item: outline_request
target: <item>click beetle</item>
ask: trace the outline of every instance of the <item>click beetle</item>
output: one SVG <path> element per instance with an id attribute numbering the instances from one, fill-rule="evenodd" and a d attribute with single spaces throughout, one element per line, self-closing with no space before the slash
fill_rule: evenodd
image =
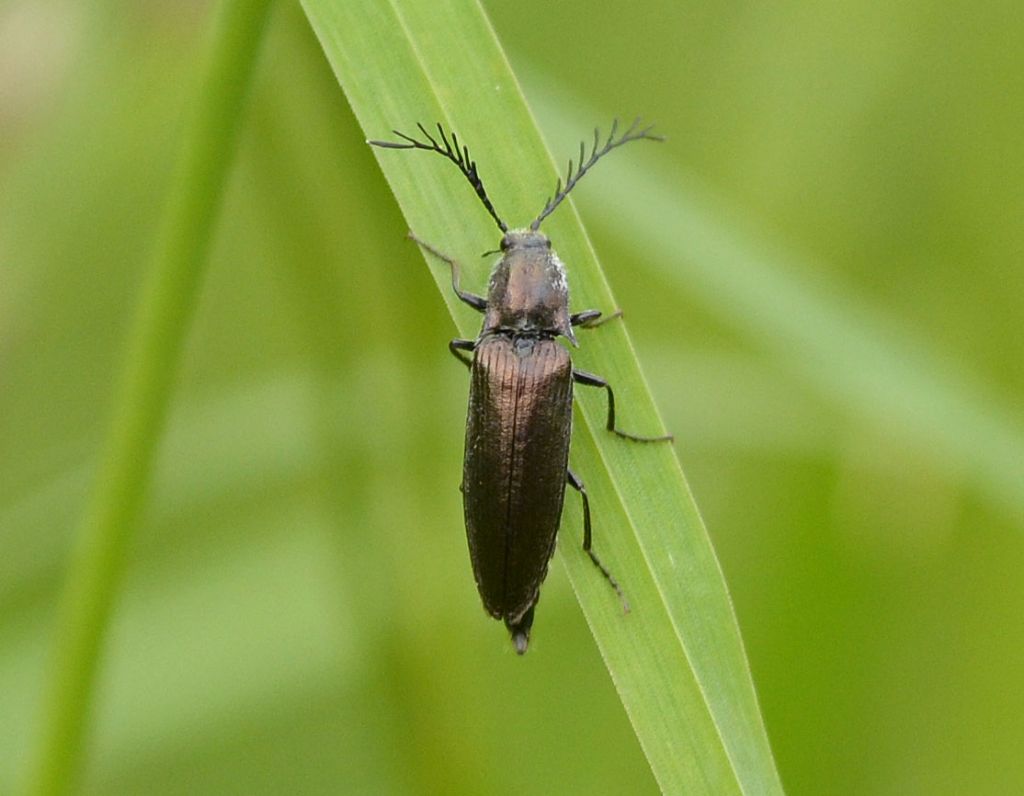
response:
<path id="1" fill-rule="evenodd" d="M 440 153 L 460 169 L 501 231 L 500 258 L 490 276 L 487 298 L 461 290 L 459 263 L 410 233 L 417 245 L 449 265 L 453 290 L 460 300 L 485 315 L 480 333 L 475 340 L 455 339 L 448 344 L 452 353 L 471 370 L 462 486 L 465 522 L 475 580 L 486 611 L 506 624 L 517 654 L 525 654 L 539 594 L 555 544 L 567 483 L 581 494 L 584 522 L 583 548 L 629 609 L 616 580 L 593 551 L 589 500 L 583 483 L 568 466 L 574 383 L 605 389 L 607 397 L 607 429 L 625 439 L 641 442 L 672 440 L 672 435 L 645 437 L 621 431 L 616 427 L 614 394 L 610 385 L 599 376 L 573 368 L 569 351 L 555 340 L 561 335 L 577 346 L 573 327 L 591 328 L 622 314 L 617 312 L 602 319 L 599 309 L 570 313 L 566 269 L 539 228 L 595 162 L 615 148 L 634 140 L 662 140 L 636 122 L 618 138 L 616 121 L 603 145 L 597 129 L 589 157 L 582 142 L 576 170 L 570 160 L 564 189 L 560 180 L 543 209 L 528 228 L 510 230 L 494 209 L 468 150 L 452 131 L 450 139 L 439 123 L 437 139 L 419 123 L 423 141 L 395 130 L 400 142 L 368 141 L 373 146 L 392 149 L 418 149 Z"/>

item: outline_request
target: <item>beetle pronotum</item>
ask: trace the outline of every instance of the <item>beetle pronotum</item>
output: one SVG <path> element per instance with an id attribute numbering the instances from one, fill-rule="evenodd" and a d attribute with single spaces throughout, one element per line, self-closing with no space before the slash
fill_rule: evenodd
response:
<path id="1" fill-rule="evenodd" d="M 584 520 L 583 548 L 629 609 L 618 583 L 593 551 L 589 500 L 583 483 L 568 466 L 572 416 L 573 382 L 607 390 L 607 429 L 625 439 L 641 442 L 672 440 L 672 435 L 648 437 L 626 433 L 616 428 L 614 392 L 604 378 L 573 368 L 568 350 L 555 341 L 561 335 L 577 346 L 573 327 L 590 328 L 621 313 L 602 318 L 599 309 L 570 313 L 566 270 L 539 227 L 594 164 L 613 149 L 633 140 L 662 140 L 636 122 L 618 138 L 616 122 L 603 144 L 596 128 L 589 158 L 582 142 L 576 170 L 570 160 L 564 189 L 560 179 L 553 194 L 527 229 L 510 230 L 494 209 L 467 148 L 437 125 L 439 140 L 419 124 L 424 141 L 393 130 L 400 142 L 368 141 L 374 146 L 393 149 L 418 149 L 440 153 L 460 169 L 503 234 L 500 246 L 501 257 L 491 273 L 487 298 L 461 290 L 459 263 L 410 233 L 411 239 L 450 267 L 453 290 L 459 299 L 484 315 L 481 332 L 475 340 L 455 339 L 448 344 L 451 352 L 471 370 L 462 490 L 469 549 L 478 590 L 488 614 L 505 622 L 517 653 L 525 653 L 541 584 L 545 578 L 559 527 L 566 482 L 581 494 Z"/>

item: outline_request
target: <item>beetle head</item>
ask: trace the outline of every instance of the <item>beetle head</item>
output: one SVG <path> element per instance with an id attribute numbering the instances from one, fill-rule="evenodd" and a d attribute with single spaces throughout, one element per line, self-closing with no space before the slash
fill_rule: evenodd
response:
<path id="1" fill-rule="evenodd" d="M 547 250 L 551 248 L 551 244 L 547 236 L 537 230 L 529 229 L 511 230 L 505 233 L 500 244 L 500 251 L 504 253 L 517 250 Z"/>

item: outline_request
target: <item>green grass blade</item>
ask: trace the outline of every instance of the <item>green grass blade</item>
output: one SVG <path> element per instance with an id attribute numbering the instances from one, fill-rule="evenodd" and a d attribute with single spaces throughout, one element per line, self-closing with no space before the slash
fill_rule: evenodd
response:
<path id="1" fill-rule="evenodd" d="M 672 449 L 667 445 L 641 446 L 616 439 L 604 431 L 604 395 L 580 394 L 573 460 L 591 495 L 595 519 L 595 545 L 627 590 L 634 611 L 625 617 L 616 599 L 579 548 L 580 511 L 570 494 L 562 535 L 561 554 L 589 623 L 657 780 L 665 792 L 778 793 L 781 787 L 761 719 L 737 624 L 719 566 Z M 416 122 L 441 122 L 469 145 L 497 211 L 512 227 L 527 225 L 540 209 L 559 175 L 480 5 L 464 0 L 398 3 L 375 0 L 303 0 L 307 14 L 368 138 L 388 138 L 390 129 L 412 130 Z M 412 230 L 464 262 L 464 287 L 481 292 L 489 266 L 478 255 L 498 243 L 495 227 L 454 167 L 427 153 L 383 151 L 377 157 Z M 617 390 L 622 426 L 652 434 L 662 428 L 622 323 L 583 333 L 577 364 L 607 377 Z M 544 226 L 569 269 L 574 309 L 616 307 L 575 210 L 568 202 Z M 473 336 L 479 328 L 479 316 L 456 302 L 442 267 L 429 263 L 462 335 Z M 557 640 L 543 638 L 543 609 L 535 629 L 534 649 Z M 614 157 L 628 161 L 629 148 Z M 587 181 L 600 182 L 600 168 Z"/>
<path id="2" fill-rule="evenodd" d="M 211 57 L 168 206 L 163 231 L 156 248 L 154 265 L 133 329 L 109 437 L 100 464 L 96 485 L 78 535 L 78 548 L 70 568 L 56 628 L 53 668 L 44 699 L 42 732 L 28 787 L 33 794 L 60 794 L 72 789 L 80 765 L 86 725 L 103 642 L 125 567 L 126 553 L 134 530 L 169 401 L 176 367 L 193 309 L 237 133 L 239 119 L 270 2 L 266 0 L 223 2 L 215 29 Z"/>

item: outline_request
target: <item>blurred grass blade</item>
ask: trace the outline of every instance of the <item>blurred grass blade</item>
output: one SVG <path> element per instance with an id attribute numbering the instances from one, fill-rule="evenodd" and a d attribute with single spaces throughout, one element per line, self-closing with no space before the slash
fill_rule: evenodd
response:
<path id="1" fill-rule="evenodd" d="M 105 634 L 124 570 L 126 555 L 150 474 L 153 456 L 163 425 L 180 351 L 189 325 L 237 133 L 239 119 L 271 0 L 238 0 L 221 4 L 214 29 L 211 55 L 192 124 L 185 137 L 183 157 L 170 194 L 161 237 L 156 246 L 155 260 L 132 331 L 109 435 L 101 460 L 95 488 L 80 529 L 76 557 L 72 560 L 56 626 L 53 668 L 44 699 L 42 735 L 28 783 L 31 794 L 58 794 L 71 790 L 80 764 L 84 734 Z"/>
<path id="2" fill-rule="evenodd" d="M 732 607 L 716 558 L 671 447 L 630 445 L 604 432 L 604 395 L 584 394 L 577 397 L 581 422 L 575 433 L 573 464 L 588 485 L 594 511 L 596 547 L 625 586 L 634 610 L 628 616 L 579 548 L 580 511 L 570 495 L 562 531 L 561 554 L 589 623 L 657 780 L 665 793 L 781 793 Z M 376 0 L 303 0 L 307 14 L 368 138 L 388 138 L 390 129 L 415 130 L 415 123 L 443 123 L 469 145 L 498 213 L 512 226 L 527 224 L 540 209 L 559 175 L 479 3 L 468 0 L 389 3 Z M 376 155 L 412 229 L 463 261 L 466 288 L 481 290 L 487 267 L 478 253 L 496 247 L 495 227 L 455 168 L 425 153 L 382 151 Z M 616 387 L 624 426 L 655 434 L 661 427 L 622 323 L 586 333 L 578 360 L 582 367 L 598 371 Z M 616 307 L 574 208 L 567 202 L 545 227 L 569 267 L 574 309 Z M 429 263 L 463 336 L 475 335 L 480 318 L 452 297 L 447 276 L 437 263 Z M 535 655 L 558 640 L 544 638 L 542 610 L 535 628 Z M 626 162 L 629 149 L 615 156 Z"/>
<path id="3" fill-rule="evenodd" d="M 698 297 L 713 312 L 771 353 L 832 401 L 883 427 L 895 427 L 956 467 L 977 492 L 1019 524 L 1024 514 L 1024 431 L 1019 418 L 973 383 L 961 363 L 943 360 L 932 344 L 842 286 L 804 280 L 800 275 L 823 271 L 798 262 L 792 254 L 749 238 L 719 219 L 736 215 L 721 211 L 693 185 L 672 184 L 656 172 L 609 159 L 605 174 L 615 187 L 617 202 L 587 201 L 597 218 L 626 237 L 637 256 L 635 265 L 658 273 L 682 295 Z M 569 137 L 582 120 L 580 112 L 566 112 L 568 94 L 538 76 L 539 113 L 559 140 Z"/>

